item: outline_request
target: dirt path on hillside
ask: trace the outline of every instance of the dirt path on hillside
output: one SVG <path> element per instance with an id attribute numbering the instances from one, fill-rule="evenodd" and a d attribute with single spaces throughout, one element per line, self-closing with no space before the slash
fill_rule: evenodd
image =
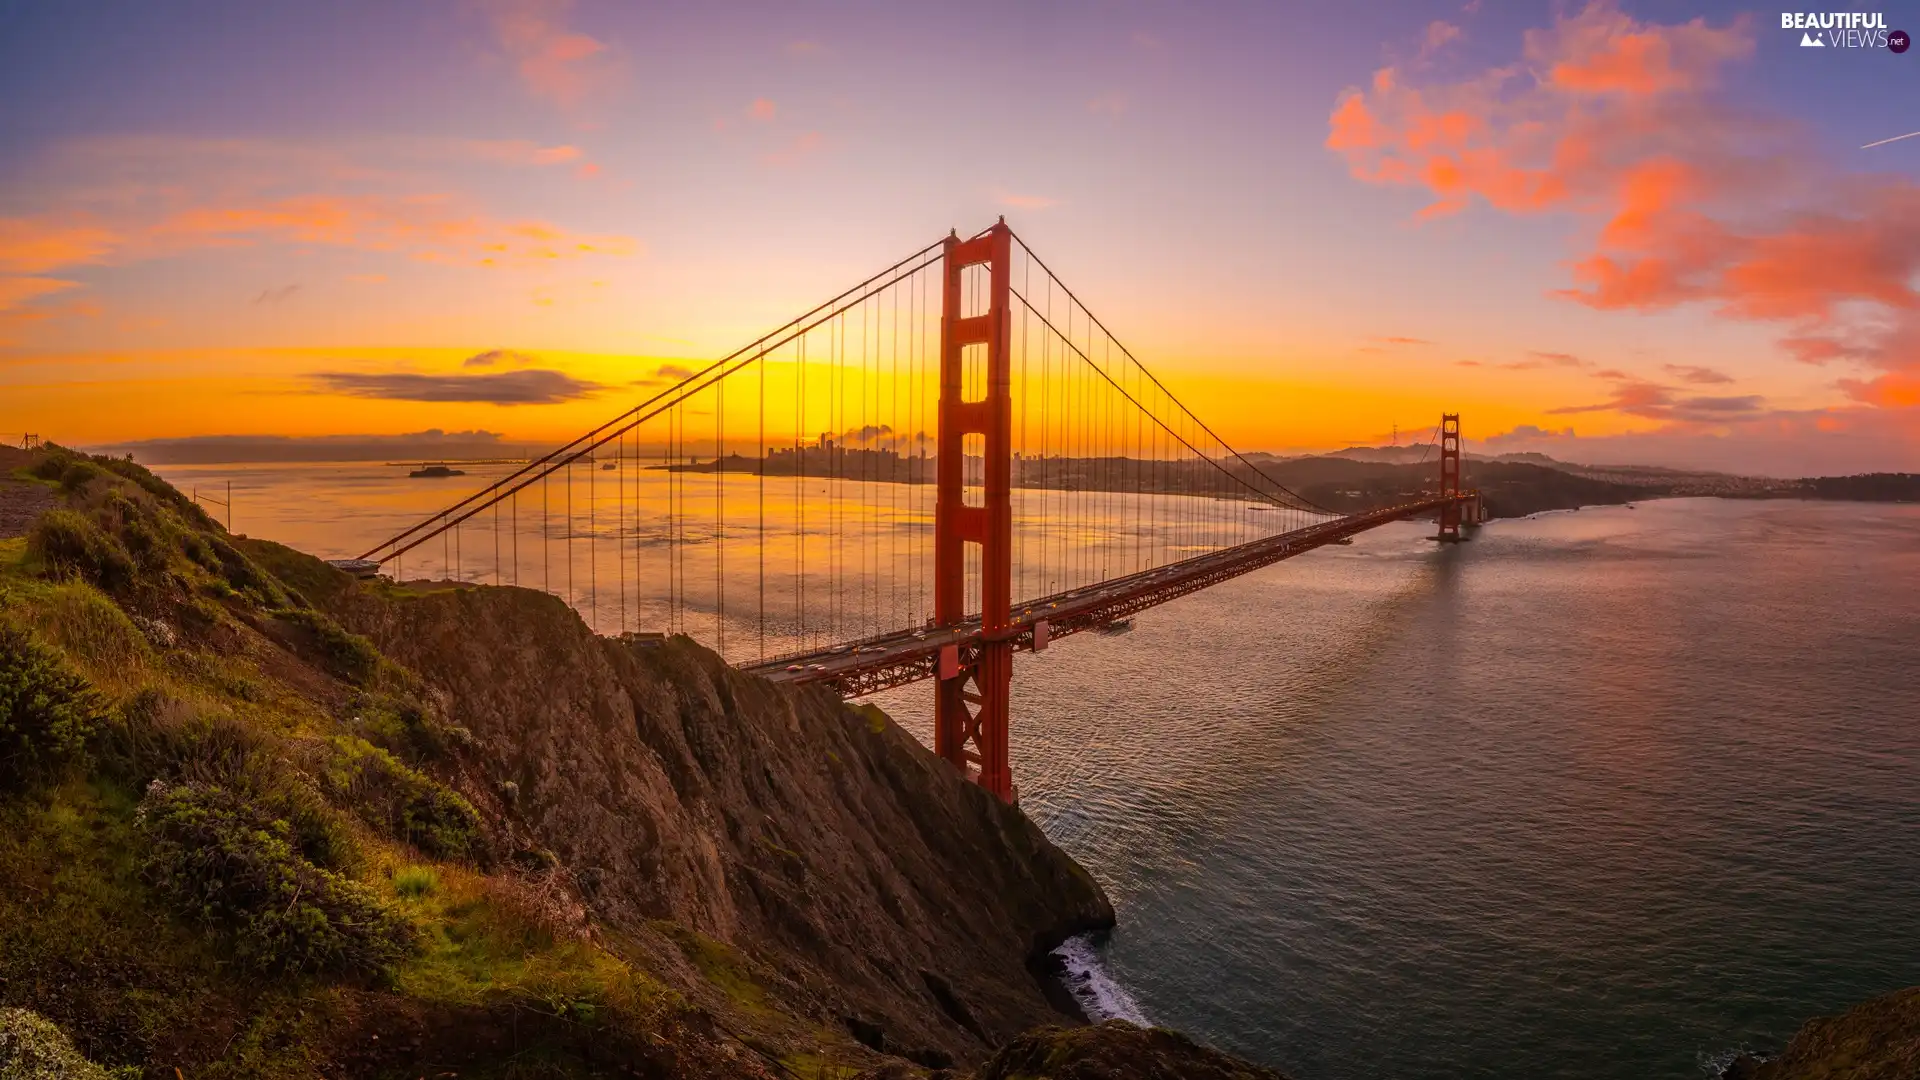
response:
<path id="1" fill-rule="evenodd" d="M 33 454 L 10 446 L 0 446 L 0 539 L 25 535 L 39 514 L 54 505 L 56 501 L 53 491 L 42 485 L 14 479 L 5 475 L 13 470 L 31 463 Z"/>
<path id="2" fill-rule="evenodd" d="M 55 505 L 56 499 L 53 491 L 41 484 L 0 477 L 0 539 L 25 535 L 40 514 Z"/>

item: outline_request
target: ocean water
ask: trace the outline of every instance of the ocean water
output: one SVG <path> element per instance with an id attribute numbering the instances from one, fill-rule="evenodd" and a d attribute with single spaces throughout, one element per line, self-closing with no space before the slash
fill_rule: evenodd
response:
<path id="1" fill-rule="evenodd" d="M 1096 1012 L 1177 1028 L 1300 1079 L 1701 1077 L 1742 1048 L 1776 1049 L 1805 1019 L 1920 981 L 1920 507 L 1798 502 L 1648 501 L 1495 523 L 1458 547 L 1430 543 L 1431 525 L 1407 523 L 1326 548 L 1139 615 L 1132 633 L 1067 639 L 1016 662 L 1011 743 L 1023 807 L 1106 885 L 1121 923 L 1108 941 L 1069 943 L 1068 982 Z M 463 493 L 477 479 L 411 482 L 380 465 L 196 466 L 159 470 L 185 489 L 235 486 L 235 528 L 321 554 L 351 555 Z M 421 549 L 407 574 L 490 580 L 496 542 L 527 585 L 568 572 L 574 604 L 606 631 L 674 619 L 697 634 L 711 597 L 684 594 L 678 616 L 659 602 L 653 562 L 617 565 L 665 535 L 655 511 L 606 552 L 607 489 L 570 485 L 579 508 L 596 514 L 555 562 L 528 520 L 468 531 L 466 553 Z M 906 550 L 899 581 L 838 603 L 879 623 L 920 616 L 912 538 L 925 538 L 927 508 L 895 491 L 841 493 L 864 510 L 857 548 Z M 928 737 L 931 688 L 905 686 L 876 700 L 910 729 Z M 750 534 L 710 546 L 732 574 L 756 565 Z M 841 629 L 808 596 L 810 626 L 777 628 L 775 645 Z M 753 652 L 751 628 L 735 623 L 729 655 Z"/>
<path id="2" fill-rule="evenodd" d="M 1072 946 L 1076 989 L 1100 1011 L 1167 1025 L 1305 1080 L 1487 1077 L 1639 1080 L 1705 1076 L 1740 1048 L 1777 1049 L 1805 1019 L 1920 981 L 1920 506 L 1669 500 L 1491 523 L 1470 543 L 1439 550 L 1419 524 L 1386 528 L 1142 614 L 1126 636 L 1074 638 L 1016 665 L 1011 745 L 1023 806 L 1109 889 L 1121 921 L 1108 943 Z M 903 687 L 883 702 L 906 722 L 926 726 L 925 688 Z"/>

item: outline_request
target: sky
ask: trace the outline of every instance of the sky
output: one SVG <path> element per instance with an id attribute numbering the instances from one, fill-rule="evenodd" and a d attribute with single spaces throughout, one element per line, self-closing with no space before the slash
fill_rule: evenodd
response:
<path id="1" fill-rule="evenodd" d="M 1863 146 L 1920 129 L 1920 50 L 1895 54 L 1873 28 L 1813 49 L 1776 9 L 1701 2 L 1061 3 L 614 3 L 595 0 L 118 4 L 0 1 L 0 440 L 28 431 L 83 446 L 208 436 L 393 437 L 435 429 L 533 441 L 567 438 L 623 409 L 634 377 L 719 356 L 956 227 L 965 236 L 1003 215 L 1128 346 L 1236 447 L 1276 451 L 1378 443 L 1458 410 L 1475 449 L 1785 475 L 1920 469 L 1920 138 Z M 1884 3 L 1855 21 L 1920 30 L 1920 3 Z"/>

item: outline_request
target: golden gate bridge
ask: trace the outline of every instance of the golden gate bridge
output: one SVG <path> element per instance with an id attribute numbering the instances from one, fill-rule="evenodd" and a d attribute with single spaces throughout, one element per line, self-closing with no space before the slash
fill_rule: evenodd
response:
<path id="1" fill-rule="evenodd" d="M 824 685 L 849 698 L 924 679 L 935 681 L 935 751 L 1003 800 L 1015 797 L 1007 744 L 1013 656 L 1390 522 L 1433 515 L 1442 541 L 1482 516 L 1477 494 L 1462 483 L 1459 415 L 1444 415 L 1427 449 L 1438 447 L 1436 485 L 1387 508 L 1341 515 L 1305 499 L 1227 443 L 1133 355 L 1003 220 L 975 236 L 941 238 L 700 371 L 662 371 L 646 400 L 547 454 L 526 463 L 367 551 L 361 560 L 419 578 L 533 587 L 563 597 L 600 633 L 662 631 L 695 637 L 735 665 L 778 682 Z"/>

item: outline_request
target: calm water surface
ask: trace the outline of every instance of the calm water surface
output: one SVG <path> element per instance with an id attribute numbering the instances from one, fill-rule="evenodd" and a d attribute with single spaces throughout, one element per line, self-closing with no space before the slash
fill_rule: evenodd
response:
<path id="1" fill-rule="evenodd" d="M 1674 500 L 1492 523 L 1469 544 L 1439 551 L 1419 525 L 1392 526 L 1144 613 L 1124 637 L 1079 636 L 1017 664 L 1012 749 L 1024 807 L 1110 890 L 1121 926 L 1089 961 L 1104 1008 L 1174 1027 L 1303 1079 L 1699 1077 L 1740 1047 L 1775 1048 L 1807 1017 L 1920 981 L 1920 507 Z M 444 500 L 372 467 L 160 470 L 186 487 L 238 477 L 236 528 L 327 554 L 350 554 Z M 930 690 L 913 685 L 879 700 L 925 736 Z M 923 529 L 922 515 L 907 512 L 888 528 Z"/>
<path id="2" fill-rule="evenodd" d="M 1024 806 L 1110 889 L 1121 923 L 1103 955 L 1110 1009 L 1138 1013 L 1307 1080 L 1444 1077 L 1697 1078 L 1738 1047 L 1776 1048 L 1805 1019 L 1920 980 L 1920 507 L 1675 500 L 1493 523 L 1468 545 L 1437 551 L 1417 525 L 1385 529 L 1146 613 L 1128 636 L 1073 638 L 1016 670 L 1013 753 Z M 924 725 L 924 688 L 905 688 L 887 703 Z"/>

